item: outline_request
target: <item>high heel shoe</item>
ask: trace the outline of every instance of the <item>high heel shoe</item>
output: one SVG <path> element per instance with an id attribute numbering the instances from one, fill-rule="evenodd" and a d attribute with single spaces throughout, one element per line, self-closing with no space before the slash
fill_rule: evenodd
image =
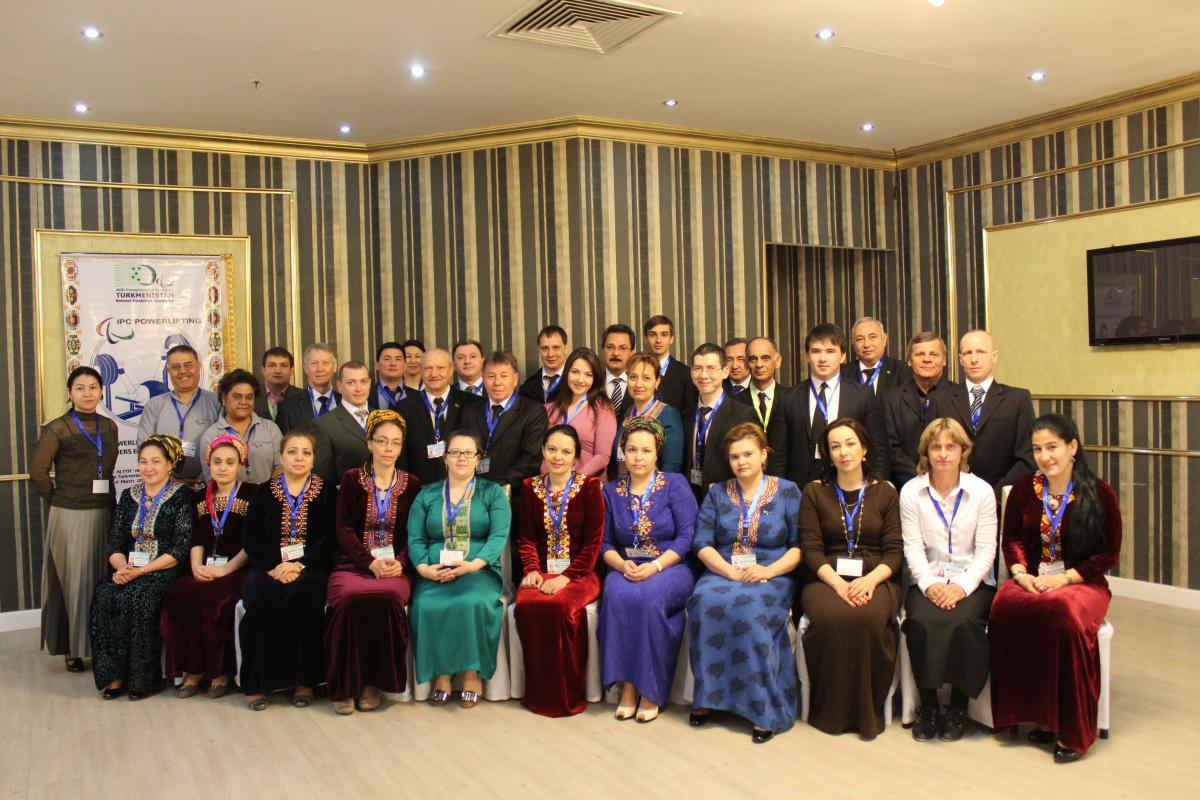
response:
<path id="1" fill-rule="evenodd" d="M 450 696 L 449 691 L 444 691 L 434 690 L 431 694 L 429 700 L 430 704 L 436 706 L 443 706 L 447 704 Z"/>
<path id="2" fill-rule="evenodd" d="M 65 668 L 68 672 L 77 673 L 85 671 L 85 665 L 82 658 L 73 658 L 68 655 L 65 659 Z"/>
<path id="3" fill-rule="evenodd" d="M 696 711 L 692 711 L 689 716 L 689 725 L 695 727 L 699 727 L 704 725 L 708 722 L 712 712 L 707 711 L 700 713 Z"/>
<path id="4" fill-rule="evenodd" d="M 1077 761 L 1081 758 L 1083 754 L 1068 748 L 1060 744 L 1056 743 L 1054 750 L 1054 762 L 1060 764 L 1072 763 Z"/>
<path id="5" fill-rule="evenodd" d="M 619 721 L 624 721 L 632 718 L 635 716 L 637 709 L 637 705 L 629 706 L 619 706 L 617 708 L 614 716 Z"/>
<path id="6" fill-rule="evenodd" d="M 123 685 L 117 687 L 105 688 L 101 693 L 103 700 L 111 700 L 121 696 L 126 693 L 126 687 Z"/>
<path id="7" fill-rule="evenodd" d="M 642 709 L 639 704 L 636 719 L 638 723 L 649 723 L 654 721 L 658 717 L 660 709 L 657 707 L 653 709 Z"/>
<path id="8" fill-rule="evenodd" d="M 774 735 L 774 731 L 766 730 L 752 729 L 752 742 L 758 744 L 765 743 L 772 739 Z"/>

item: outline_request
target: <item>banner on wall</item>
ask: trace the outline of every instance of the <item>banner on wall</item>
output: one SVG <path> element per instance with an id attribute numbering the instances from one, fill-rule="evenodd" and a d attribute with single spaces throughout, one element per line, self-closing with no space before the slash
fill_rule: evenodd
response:
<path id="1" fill-rule="evenodd" d="M 79 365 L 90 366 L 99 371 L 105 385 L 99 411 L 117 422 L 121 443 L 113 482 L 118 492 L 137 480 L 136 433 L 144 405 L 151 398 L 170 391 L 165 354 L 172 347 L 183 343 L 192 346 L 200 356 L 202 387 L 213 389 L 227 369 L 233 369 L 234 337 L 231 294 L 232 280 L 232 255 L 127 255 L 102 253 L 64 253 L 59 256 L 62 275 L 65 355 L 68 374 Z"/>

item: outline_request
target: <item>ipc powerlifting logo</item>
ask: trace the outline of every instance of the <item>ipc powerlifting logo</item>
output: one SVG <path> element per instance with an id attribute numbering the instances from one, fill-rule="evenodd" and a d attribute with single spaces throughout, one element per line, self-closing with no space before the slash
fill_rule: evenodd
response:
<path id="1" fill-rule="evenodd" d="M 143 302 L 147 301 L 172 302 L 175 298 L 173 289 L 174 281 L 164 279 L 153 266 L 139 263 L 117 264 L 113 269 L 115 302 Z"/>

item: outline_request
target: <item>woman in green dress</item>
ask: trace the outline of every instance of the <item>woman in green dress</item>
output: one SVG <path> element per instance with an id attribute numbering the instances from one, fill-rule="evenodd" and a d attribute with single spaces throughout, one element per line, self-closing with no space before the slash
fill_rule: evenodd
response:
<path id="1" fill-rule="evenodd" d="M 409 555 L 418 575 L 410 611 L 410 624 L 415 647 L 416 682 L 433 681 L 431 704 L 444 705 L 449 699 L 454 674 L 462 673 L 461 705 L 466 709 L 475 706 L 482 691 L 482 682 L 494 675 L 503 614 L 501 556 L 507 546 L 512 510 L 501 486 L 474 476 L 482 455 L 482 443 L 472 434 L 460 431 L 449 435 L 444 456 L 448 479 L 423 487 L 412 504 L 408 520 Z"/>

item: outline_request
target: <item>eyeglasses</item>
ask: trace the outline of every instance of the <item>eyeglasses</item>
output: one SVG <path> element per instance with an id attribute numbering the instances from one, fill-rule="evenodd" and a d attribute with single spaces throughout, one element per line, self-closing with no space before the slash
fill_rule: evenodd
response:
<path id="1" fill-rule="evenodd" d="M 396 449 L 402 448 L 403 444 L 403 439 L 387 439 L 376 437 L 371 440 L 374 445 L 382 447 L 390 446 Z"/>
<path id="2" fill-rule="evenodd" d="M 456 460 L 468 460 L 477 456 L 479 454 L 474 450 L 463 450 L 453 449 L 446 451 L 446 455 L 451 459 Z"/>

